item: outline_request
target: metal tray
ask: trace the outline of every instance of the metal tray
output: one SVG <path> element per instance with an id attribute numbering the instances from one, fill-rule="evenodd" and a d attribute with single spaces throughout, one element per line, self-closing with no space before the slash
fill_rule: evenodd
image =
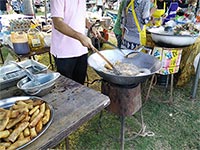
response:
<path id="1" fill-rule="evenodd" d="M 11 87 L 16 85 L 19 80 L 26 76 L 26 72 L 23 70 L 19 68 L 14 64 L 7 64 L 9 65 L 5 65 L 1 67 L 0 68 L 0 90 Z M 26 60 L 17 63 L 19 64 L 25 68 L 27 69 L 34 74 L 41 73 L 43 73 L 47 71 L 48 67 L 36 61 L 30 59 Z"/>
<path id="2" fill-rule="evenodd" d="M 43 125 L 43 130 L 34 138 L 30 141 L 23 145 L 17 148 L 16 150 L 19 150 L 25 147 L 33 142 L 37 139 L 48 129 L 52 122 L 54 117 L 54 111 L 53 107 L 44 100 L 38 97 L 34 96 L 16 96 L 18 97 L 13 97 L 0 100 L 0 108 L 8 109 L 14 104 L 15 104 L 16 101 L 22 100 L 26 100 L 33 99 L 31 100 L 38 99 L 39 99 L 43 101 L 47 104 L 50 109 L 51 116 L 49 121 L 44 127 Z"/>

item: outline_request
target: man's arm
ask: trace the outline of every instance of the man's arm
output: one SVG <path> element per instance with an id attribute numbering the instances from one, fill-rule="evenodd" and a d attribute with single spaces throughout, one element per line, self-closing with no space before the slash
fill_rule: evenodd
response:
<path id="1" fill-rule="evenodd" d="M 89 48 L 93 48 L 93 46 L 90 38 L 89 38 L 83 34 L 79 32 L 78 32 L 72 28 L 63 21 L 63 18 L 57 17 L 52 17 L 53 25 L 54 23 L 54 28 L 63 34 L 70 37 L 75 39 L 81 42 L 82 45 Z"/>

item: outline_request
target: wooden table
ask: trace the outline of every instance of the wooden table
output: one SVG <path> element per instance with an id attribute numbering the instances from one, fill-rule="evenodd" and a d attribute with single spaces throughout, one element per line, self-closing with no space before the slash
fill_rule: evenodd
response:
<path id="1" fill-rule="evenodd" d="M 23 149 L 34 150 L 39 149 L 44 150 L 55 147 L 57 145 L 71 133 L 94 116 L 95 115 L 107 106 L 109 105 L 110 101 L 109 97 L 104 95 L 99 92 L 82 85 L 74 81 L 63 76 L 61 76 L 56 82 L 55 87 L 49 94 L 41 97 L 54 107 L 55 113 L 52 124 L 50 126 L 44 134 L 31 144 Z M 19 91 L 15 86 L 6 90 L 0 91 L 1 98 L 23 95 L 21 91 Z"/>

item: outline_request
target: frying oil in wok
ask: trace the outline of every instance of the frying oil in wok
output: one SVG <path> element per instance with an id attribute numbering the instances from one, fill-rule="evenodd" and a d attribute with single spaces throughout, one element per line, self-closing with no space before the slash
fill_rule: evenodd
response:
<path id="1" fill-rule="evenodd" d="M 113 64 L 116 69 L 120 71 L 121 75 L 122 76 L 126 76 L 130 77 L 137 76 L 147 75 L 151 73 L 152 72 L 148 69 L 144 68 L 140 68 L 135 65 L 130 63 L 126 63 L 118 61 Z M 105 66 L 108 69 L 104 70 L 109 73 L 114 74 L 112 70 L 111 70 Z"/>

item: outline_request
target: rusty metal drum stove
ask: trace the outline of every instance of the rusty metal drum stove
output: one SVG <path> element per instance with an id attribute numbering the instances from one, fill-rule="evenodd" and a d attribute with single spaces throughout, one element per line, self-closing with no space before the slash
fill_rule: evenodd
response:
<path id="1" fill-rule="evenodd" d="M 120 116 L 121 129 L 120 134 L 120 138 L 121 150 L 124 150 L 125 132 L 125 117 L 134 115 L 142 106 L 141 93 L 141 87 L 139 83 L 138 84 L 128 85 L 122 85 L 114 84 L 110 82 L 103 80 L 102 83 L 101 88 L 101 92 L 109 97 L 111 101 L 110 105 L 106 108 L 106 110 L 116 115 Z"/>

